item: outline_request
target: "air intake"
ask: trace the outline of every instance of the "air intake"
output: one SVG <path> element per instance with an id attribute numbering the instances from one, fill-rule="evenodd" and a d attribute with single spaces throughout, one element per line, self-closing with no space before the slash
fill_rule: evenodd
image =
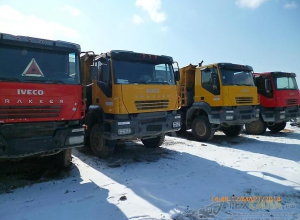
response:
<path id="1" fill-rule="evenodd" d="M 32 118 L 51 118 L 58 117 L 60 112 L 61 112 L 62 106 L 58 105 L 54 106 L 0 106 L 0 119 L 11 119 Z"/>
<path id="2" fill-rule="evenodd" d="M 236 100 L 236 104 L 252 104 L 253 102 L 253 97 L 236 97 L 235 100 Z"/>
<path id="3" fill-rule="evenodd" d="M 144 110 L 161 109 L 166 109 L 168 108 L 169 100 L 150 100 L 148 101 L 135 101 L 135 103 L 137 110 Z"/>

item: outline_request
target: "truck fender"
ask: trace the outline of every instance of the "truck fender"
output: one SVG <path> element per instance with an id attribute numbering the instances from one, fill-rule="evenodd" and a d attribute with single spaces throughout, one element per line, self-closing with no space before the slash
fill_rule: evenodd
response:
<path id="1" fill-rule="evenodd" d="M 188 110 L 186 114 L 186 124 L 189 125 L 190 125 L 194 117 L 199 115 L 203 115 L 207 116 L 207 115 L 211 114 L 211 108 L 206 102 L 202 102 L 200 103 L 194 103 Z"/>
<path id="2" fill-rule="evenodd" d="M 90 105 L 88 109 L 88 113 L 86 114 L 85 123 L 88 126 L 86 131 L 86 135 L 89 136 L 90 131 L 93 125 L 97 123 L 102 123 L 104 115 L 103 110 L 100 106 L 96 105 Z"/>

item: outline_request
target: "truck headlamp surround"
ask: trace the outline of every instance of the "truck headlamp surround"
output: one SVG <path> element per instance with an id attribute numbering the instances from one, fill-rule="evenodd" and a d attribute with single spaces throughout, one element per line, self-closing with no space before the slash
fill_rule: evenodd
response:
<path id="1" fill-rule="evenodd" d="M 226 117 L 226 120 L 233 120 L 234 118 L 234 116 L 232 115 L 226 115 L 225 119 Z"/>
<path id="2" fill-rule="evenodd" d="M 118 129 L 118 135 L 124 135 L 131 134 L 132 133 L 132 129 L 130 128 L 122 128 Z"/>
<path id="3" fill-rule="evenodd" d="M 180 123 L 181 122 L 173 122 L 173 128 L 179 128 L 181 126 Z"/>
<path id="4" fill-rule="evenodd" d="M 74 136 L 68 137 L 66 141 L 66 145 L 82 144 L 84 143 L 84 135 L 79 135 L 81 136 Z"/>

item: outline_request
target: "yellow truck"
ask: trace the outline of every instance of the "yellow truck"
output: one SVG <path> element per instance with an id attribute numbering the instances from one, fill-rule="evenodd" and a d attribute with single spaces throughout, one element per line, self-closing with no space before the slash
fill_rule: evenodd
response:
<path id="1" fill-rule="evenodd" d="M 81 57 L 82 76 L 85 86 L 84 95 L 86 102 L 87 111 L 85 121 L 86 128 L 85 137 L 86 143 L 89 144 L 94 154 L 100 157 L 104 158 L 109 156 L 113 153 L 115 145 L 121 140 L 127 140 L 140 139 L 145 146 L 154 148 L 162 145 L 164 141 L 166 133 L 178 131 L 181 125 L 181 119 L 178 110 L 180 106 L 180 99 L 177 93 L 176 79 L 179 77 L 179 73 L 175 74 L 173 67 L 173 58 L 169 56 L 138 53 L 132 51 L 116 50 L 97 55 L 92 52 L 85 52 Z"/>
<path id="2" fill-rule="evenodd" d="M 242 131 L 244 124 L 257 120 L 259 117 L 259 111 L 258 106 L 259 102 L 257 92 L 252 75 L 253 70 L 251 66 L 228 63 L 218 63 L 202 66 L 201 64 L 197 65 L 189 65 L 180 69 L 180 79 L 178 83 L 178 92 L 182 100 L 182 105 L 180 111 L 182 122 L 180 132 L 192 129 L 193 136 L 199 141 L 209 141 L 214 135 L 215 131 L 220 130 L 224 132 L 226 136 L 238 136 Z"/>

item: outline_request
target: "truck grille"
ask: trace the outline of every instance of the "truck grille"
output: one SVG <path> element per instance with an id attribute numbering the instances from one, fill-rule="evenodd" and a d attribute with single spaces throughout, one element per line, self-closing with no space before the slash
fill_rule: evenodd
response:
<path id="1" fill-rule="evenodd" d="M 298 104 L 298 100 L 296 99 L 286 99 L 286 104 L 289 105 L 297 105 Z"/>
<path id="2" fill-rule="evenodd" d="M 242 119 L 251 119 L 251 115 L 242 115 Z"/>
<path id="3" fill-rule="evenodd" d="M 54 106 L 50 105 L 52 106 L 0 106 L 0 119 L 10 119 L 31 118 L 49 118 L 58 117 L 60 112 L 61 112 L 62 106 L 58 105 Z"/>
<path id="4" fill-rule="evenodd" d="M 249 110 L 240 110 L 239 113 L 242 114 L 251 115 L 252 113 L 252 109 L 247 109 Z"/>
<path id="5" fill-rule="evenodd" d="M 168 108 L 169 101 L 167 100 L 156 100 L 150 101 L 151 100 L 147 101 L 135 101 L 135 103 L 137 110 L 143 110 L 160 109 L 164 109 Z"/>
<path id="6" fill-rule="evenodd" d="M 237 104 L 248 104 L 249 102 L 249 104 L 253 103 L 253 97 L 236 97 L 235 99 Z"/>

